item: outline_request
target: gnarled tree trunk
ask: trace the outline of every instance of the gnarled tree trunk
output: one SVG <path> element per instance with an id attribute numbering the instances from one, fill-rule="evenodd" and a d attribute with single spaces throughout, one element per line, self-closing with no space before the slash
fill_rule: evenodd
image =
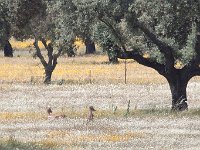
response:
<path id="1" fill-rule="evenodd" d="M 44 83 L 46 84 L 50 84 L 51 82 L 51 80 L 52 74 L 54 70 L 51 66 L 47 66 L 45 69 L 45 78 Z"/>
<path id="2" fill-rule="evenodd" d="M 86 50 L 85 54 L 94 54 L 96 51 L 95 45 L 93 41 L 89 38 L 86 38 L 85 41 Z"/>
<path id="3" fill-rule="evenodd" d="M 4 56 L 7 57 L 13 57 L 13 49 L 9 41 L 10 40 L 6 40 L 4 48 Z"/>
<path id="4" fill-rule="evenodd" d="M 168 81 L 170 88 L 172 96 L 172 111 L 181 111 L 186 110 L 188 109 L 187 98 L 186 87 L 187 89 L 188 80 L 184 79 L 177 75 L 174 75 L 169 78 L 171 79 L 168 79 Z"/>

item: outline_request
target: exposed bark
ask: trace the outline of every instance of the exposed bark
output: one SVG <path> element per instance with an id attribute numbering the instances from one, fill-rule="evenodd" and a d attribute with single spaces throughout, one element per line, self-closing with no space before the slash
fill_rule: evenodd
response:
<path id="1" fill-rule="evenodd" d="M 38 45 L 38 39 L 35 39 L 34 46 L 36 50 L 36 54 L 38 58 L 39 58 L 41 62 L 45 69 L 47 67 L 47 63 L 44 58 L 42 54 L 41 55 L 41 51 Z"/>
<path id="2" fill-rule="evenodd" d="M 118 51 L 117 57 L 121 59 L 133 59 L 139 63 L 140 64 L 145 66 L 150 67 L 154 69 L 160 74 L 166 77 L 165 74 L 165 65 L 163 64 L 157 63 L 159 62 L 154 61 L 149 58 L 145 58 L 140 54 L 136 51 L 138 51 L 138 49 L 134 49 L 133 51 L 119 52 Z"/>
<path id="3" fill-rule="evenodd" d="M 13 49 L 8 39 L 5 43 L 4 50 L 4 56 L 7 57 L 13 57 Z"/>
<path id="4" fill-rule="evenodd" d="M 172 111 L 180 111 L 187 110 L 188 108 L 187 99 L 186 90 L 187 86 L 185 84 L 187 83 L 184 83 L 186 81 L 182 81 L 183 83 L 178 83 L 176 80 L 176 83 L 168 83 L 170 84 L 170 88 L 172 96 Z"/>
<path id="5" fill-rule="evenodd" d="M 86 50 L 85 54 L 94 54 L 96 51 L 95 44 L 90 38 L 86 38 L 85 41 Z"/>
<path id="6" fill-rule="evenodd" d="M 200 67 L 198 66 L 196 67 L 195 67 L 192 69 L 191 70 L 189 73 L 189 77 L 190 79 L 195 76 L 200 76 Z"/>
<path id="7" fill-rule="evenodd" d="M 50 84 L 51 82 L 51 80 L 52 74 L 54 70 L 51 66 L 47 66 L 49 67 L 45 68 L 45 78 L 44 83 L 46 84 Z"/>
<path id="8" fill-rule="evenodd" d="M 184 71 L 182 70 L 176 70 L 175 72 L 169 75 L 168 74 L 167 80 L 169 84 L 172 96 L 172 111 L 181 111 L 186 110 L 188 109 L 187 98 L 187 91 L 186 93 L 187 85 L 189 80 L 188 80 L 187 76 L 184 75 Z"/>

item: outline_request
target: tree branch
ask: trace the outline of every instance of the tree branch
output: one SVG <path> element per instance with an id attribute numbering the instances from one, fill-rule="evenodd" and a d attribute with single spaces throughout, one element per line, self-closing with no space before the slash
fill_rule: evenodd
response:
<path id="1" fill-rule="evenodd" d="M 139 50 L 135 49 L 137 50 L 122 52 L 118 52 L 118 58 L 123 59 L 133 59 L 138 62 L 138 63 L 151 68 L 156 69 L 154 70 L 158 71 L 158 73 L 165 76 L 165 65 L 163 64 L 161 64 L 149 59 L 150 58 L 145 58 L 137 52 Z"/>
<path id="2" fill-rule="evenodd" d="M 41 53 L 41 51 L 38 45 L 38 39 L 35 38 L 34 46 L 36 50 L 36 54 L 45 68 L 47 67 L 47 63 Z"/>
<path id="3" fill-rule="evenodd" d="M 147 35 L 147 36 L 158 48 L 162 54 L 164 54 L 165 59 L 166 61 L 166 65 L 167 69 L 172 70 L 170 69 L 174 68 L 175 58 L 174 60 L 173 52 L 173 48 L 164 42 L 158 39 L 156 35 L 147 28 L 143 23 L 139 23 L 139 21 L 137 21 L 138 28 L 142 30 L 140 31 L 143 31 L 144 34 Z"/>
<path id="4" fill-rule="evenodd" d="M 46 49 L 47 49 L 49 61 L 48 60 L 48 65 L 52 65 L 53 57 L 53 48 L 52 43 L 49 43 Z"/>
<path id="5" fill-rule="evenodd" d="M 194 76 L 200 76 L 200 68 L 197 68 L 192 72 Z"/>
<path id="6" fill-rule="evenodd" d="M 63 47 L 60 47 L 57 53 L 58 54 L 54 54 L 53 59 L 53 68 L 55 68 L 57 64 L 57 60 L 60 55 L 61 55 Z"/>
<path id="7" fill-rule="evenodd" d="M 190 70 L 188 77 L 188 79 L 190 79 L 195 76 L 200 76 L 200 67 L 198 67 L 200 66 L 196 67 Z"/>
<path id="8" fill-rule="evenodd" d="M 53 61 L 52 63 L 53 59 L 53 48 L 51 43 L 47 44 L 46 40 L 43 38 L 41 38 L 41 41 L 43 44 L 48 53 L 48 59 L 49 57 L 48 65 L 52 65 Z"/>

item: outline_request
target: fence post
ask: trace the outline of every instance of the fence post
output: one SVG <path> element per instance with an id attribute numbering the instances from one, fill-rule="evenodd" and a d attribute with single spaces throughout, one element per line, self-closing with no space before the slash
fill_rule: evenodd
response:
<path id="1" fill-rule="evenodd" d="M 125 58 L 125 84 L 127 84 L 127 62 Z"/>
<path id="2" fill-rule="evenodd" d="M 91 68 L 89 71 L 89 79 L 90 85 L 92 83 L 92 79 Z"/>

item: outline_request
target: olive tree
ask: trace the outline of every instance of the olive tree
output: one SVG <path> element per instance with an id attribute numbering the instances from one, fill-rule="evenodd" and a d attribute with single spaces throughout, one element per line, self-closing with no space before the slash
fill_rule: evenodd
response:
<path id="1" fill-rule="evenodd" d="M 62 44 L 56 42 L 56 30 L 52 14 L 48 12 L 48 1 L 42 0 L 33 1 L 31 0 L 22 0 L 19 4 L 19 5 L 17 13 L 17 20 L 16 24 L 19 29 L 19 33 L 17 35 L 20 39 L 34 38 L 34 42 L 33 44 L 36 50 L 35 54 L 40 60 L 40 61 L 44 68 L 45 72 L 45 76 L 44 83 L 48 85 L 51 81 L 52 74 L 57 64 L 57 60 L 60 55 L 61 55 L 63 47 Z M 46 56 L 42 51 L 38 44 L 39 41 L 41 41 L 46 51 L 47 57 L 46 59 Z"/>
<path id="2" fill-rule="evenodd" d="M 67 38 L 74 41 L 78 38 L 82 40 L 85 45 L 86 49 L 85 54 L 92 54 L 96 52 L 95 42 L 92 36 L 93 23 L 91 23 L 95 20 L 91 19 L 95 17 L 91 16 L 89 12 L 81 12 L 85 14 L 80 15 L 77 9 L 77 7 L 75 3 L 71 0 L 59 0 L 57 1 L 53 1 L 49 2 L 49 10 L 53 15 L 56 27 L 56 30 L 59 35 L 59 39 L 62 40 Z"/>
<path id="3" fill-rule="evenodd" d="M 96 21 L 104 25 L 109 33 L 107 37 L 112 37 L 113 41 L 115 41 L 120 48 L 121 51 L 117 53 L 118 57 L 124 59 L 133 59 L 143 65 L 154 69 L 168 81 L 172 96 L 172 110 L 177 111 L 182 111 L 188 109 L 186 89 L 189 81 L 192 77 L 200 75 L 200 67 L 199 69 L 200 61 L 200 2 L 195 0 L 186 0 L 182 1 L 164 0 L 84 0 L 82 1 L 74 0 L 80 13 L 85 11 L 89 12 L 94 16 Z M 102 43 L 106 42 L 107 40 L 100 38 Z M 177 63 L 181 64 L 181 67 L 177 67 Z M 146 54 L 150 57 L 142 57 Z"/>

